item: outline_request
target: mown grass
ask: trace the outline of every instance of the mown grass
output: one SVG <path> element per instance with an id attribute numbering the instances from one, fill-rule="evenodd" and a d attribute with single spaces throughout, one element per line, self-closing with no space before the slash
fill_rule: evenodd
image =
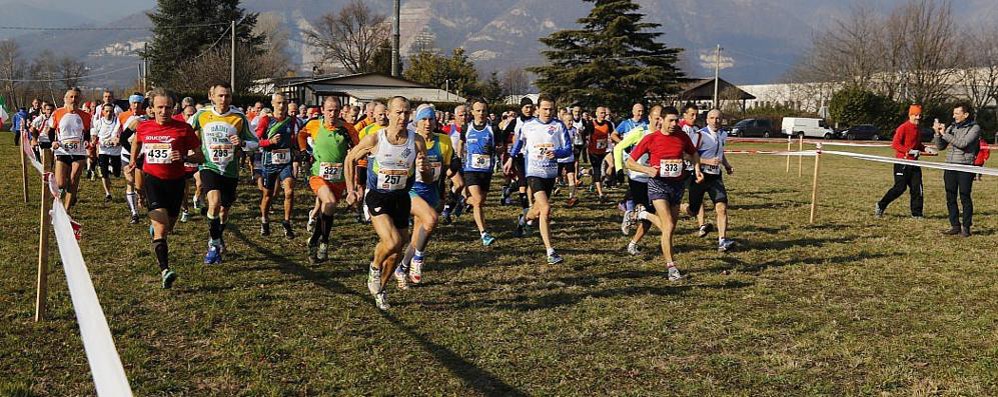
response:
<path id="1" fill-rule="evenodd" d="M 677 239 L 679 264 L 690 278 L 677 284 L 666 281 L 655 232 L 642 241 L 643 256 L 626 256 L 614 205 L 597 205 L 588 193 L 576 209 L 564 209 L 562 194 L 556 207 L 555 244 L 566 259 L 565 265 L 545 266 L 539 237 L 512 238 L 515 209 L 497 206 L 495 189 L 488 214 L 499 241 L 493 248 L 482 248 L 468 216 L 440 229 L 430 246 L 424 285 L 403 292 L 391 289 L 391 312 L 380 313 L 363 285 L 373 245 L 372 229 L 340 216 L 330 261 L 313 267 L 306 261 L 303 219 L 312 197 L 302 189 L 296 215 L 299 238 L 259 237 L 255 188 L 244 184 L 226 240 L 232 252 L 221 267 L 200 266 L 207 228 L 202 217 L 180 226 L 170 240 L 171 258 L 181 278 L 173 290 L 160 290 L 145 225 L 130 226 L 118 186 L 115 203 L 103 205 L 99 184 L 86 181 L 75 217 L 84 224 L 83 252 L 131 384 L 140 395 L 998 395 L 998 285 L 996 179 L 975 184 L 977 234 L 969 239 L 943 237 L 938 233 L 947 226 L 940 171 L 925 170 L 926 220 L 908 219 L 906 195 L 881 220 L 871 217 L 872 205 L 891 184 L 891 166 L 828 156 L 822 159 L 818 222 L 807 225 L 812 160 L 805 159 L 804 179 L 785 172 L 782 157 L 732 155 L 736 175 L 726 178 L 732 205 L 731 236 L 739 242 L 734 253 L 716 253 L 716 235 L 698 240 L 689 219 L 682 221 Z M 16 151 L 5 142 L 0 175 L 8 182 L 0 194 L 5 219 L 0 226 L 0 395 L 91 395 L 94 391 L 63 275 L 53 255 L 49 321 L 32 322 L 37 244 L 38 180 L 31 178 L 31 204 L 22 205 Z M 738 145 L 747 148 L 780 148 L 776 145 Z"/>

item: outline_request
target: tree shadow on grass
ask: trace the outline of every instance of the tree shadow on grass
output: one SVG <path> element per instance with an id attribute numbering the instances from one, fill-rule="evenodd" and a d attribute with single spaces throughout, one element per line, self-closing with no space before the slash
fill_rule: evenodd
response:
<path id="1" fill-rule="evenodd" d="M 476 366 L 445 346 L 436 343 L 425 336 L 417 332 L 390 313 L 381 311 L 382 316 L 397 328 L 416 341 L 428 352 L 456 376 L 462 379 L 467 385 L 488 396 L 526 396 L 527 394 L 506 383 L 491 373 Z M 278 270 L 298 276 L 332 292 L 356 297 L 364 303 L 370 305 L 371 297 L 348 288 L 344 285 L 323 274 L 302 266 L 291 260 L 266 248 L 252 242 L 239 230 L 235 229 L 232 234 L 243 241 L 246 245 L 274 263 L 278 264 Z"/>
<path id="2" fill-rule="evenodd" d="M 748 240 L 739 242 L 743 249 L 748 250 L 782 250 L 794 247 L 822 247 L 829 244 L 845 243 L 849 243 L 855 240 L 855 238 L 847 237 L 817 238 L 803 237 L 798 239 L 786 240 L 764 241 L 752 241 Z"/>
<path id="3" fill-rule="evenodd" d="M 859 255 L 846 255 L 827 257 L 800 257 L 789 259 L 762 262 L 749 264 L 735 257 L 729 256 L 722 257 L 721 260 L 724 264 L 703 269 L 699 271 L 709 273 L 713 272 L 730 271 L 737 271 L 747 273 L 758 273 L 767 269 L 796 265 L 809 264 L 834 265 L 841 265 L 864 260 L 891 257 L 895 257 L 897 253 L 886 254 L 884 253 L 864 253 Z"/>

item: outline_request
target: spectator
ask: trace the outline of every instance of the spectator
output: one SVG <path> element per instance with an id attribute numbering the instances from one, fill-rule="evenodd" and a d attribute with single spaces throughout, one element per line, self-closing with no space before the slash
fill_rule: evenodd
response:
<path id="1" fill-rule="evenodd" d="M 951 148 L 946 157 L 946 163 L 952 164 L 973 165 L 980 147 L 979 141 L 980 133 L 980 126 L 973 120 L 971 106 L 964 104 L 956 106 L 953 111 L 954 124 L 947 127 L 936 120 L 933 126 L 935 133 L 933 142 L 940 151 Z M 943 174 L 947 207 L 951 228 L 943 232 L 947 235 L 960 235 L 964 237 L 970 237 L 973 214 L 972 187 L 975 177 L 974 173 L 950 170 L 945 170 Z M 962 210 L 962 217 L 957 202 L 958 193 Z"/>

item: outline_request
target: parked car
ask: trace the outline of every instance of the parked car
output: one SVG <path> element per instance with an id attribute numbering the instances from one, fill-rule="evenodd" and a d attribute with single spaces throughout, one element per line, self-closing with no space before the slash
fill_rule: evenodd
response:
<path id="1" fill-rule="evenodd" d="M 772 121 L 768 119 L 745 119 L 736 123 L 731 130 L 731 136 L 752 137 L 763 137 L 767 138 L 776 136 L 776 131 L 773 127 Z"/>
<path id="2" fill-rule="evenodd" d="M 812 137 L 818 138 L 831 139 L 836 136 L 835 132 L 829 128 L 823 119 L 813 118 L 789 117 L 783 118 L 781 131 L 784 135 Z"/>
<path id="3" fill-rule="evenodd" d="M 876 126 L 868 124 L 861 125 L 857 125 L 846 129 L 839 132 L 839 138 L 850 140 L 872 140 L 876 141 L 882 139 L 879 130 Z"/>

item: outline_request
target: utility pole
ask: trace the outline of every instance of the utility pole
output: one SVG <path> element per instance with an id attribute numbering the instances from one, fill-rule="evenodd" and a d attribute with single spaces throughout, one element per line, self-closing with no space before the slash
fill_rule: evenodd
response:
<path id="1" fill-rule="evenodd" d="M 235 71 L 236 59 L 236 21 L 232 20 L 230 25 L 231 39 L 230 69 L 230 78 L 231 92 L 233 95 L 236 91 L 236 75 Z"/>
<path id="2" fill-rule="evenodd" d="M 393 77 L 399 77 L 401 73 L 400 66 L 400 0 L 393 0 L 393 13 L 392 36 L 392 58 L 391 73 Z"/>
<path id="3" fill-rule="evenodd" d="M 715 57 L 715 73 L 714 84 L 713 103 L 713 107 L 720 110 L 720 106 L 718 102 L 719 90 L 719 76 L 720 56 L 721 46 L 718 44 L 716 48 Z"/>
<path id="4" fill-rule="evenodd" d="M 142 71 L 142 79 L 143 93 L 148 92 L 147 80 L 148 68 L 148 42 L 144 43 Z"/>

